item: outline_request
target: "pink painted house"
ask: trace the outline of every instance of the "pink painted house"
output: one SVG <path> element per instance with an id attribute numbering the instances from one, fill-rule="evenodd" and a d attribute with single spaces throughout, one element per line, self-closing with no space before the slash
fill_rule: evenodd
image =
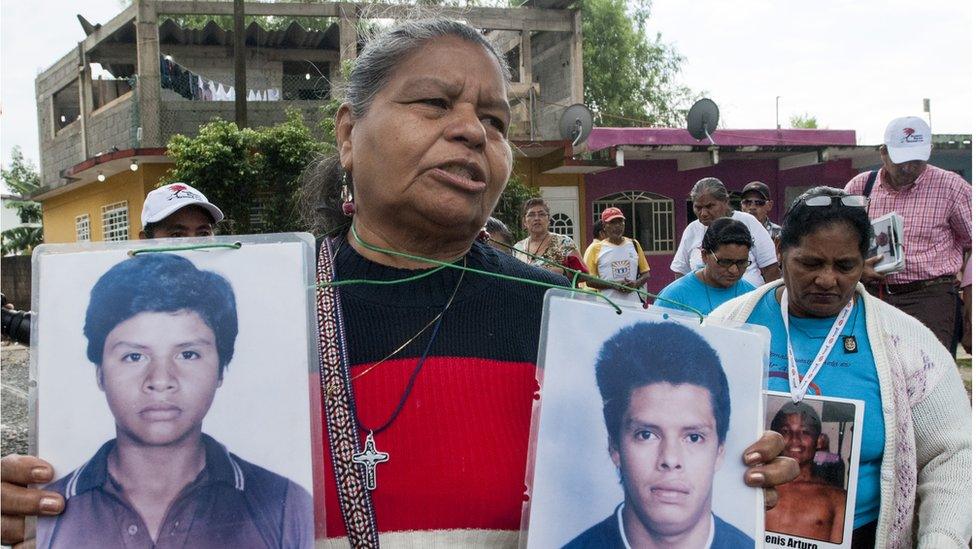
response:
<path id="1" fill-rule="evenodd" d="M 695 182 L 706 176 L 719 177 L 733 194 L 733 205 L 738 206 L 738 191 L 751 181 L 760 180 L 770 187 L 774 203 L 770 218 L 777 223 L 791 201 L 806 189 L 819 185 L 842 186 L 863 168 L 877 162 L 878 154 L 874 146 L 857 146 L 854 130 L 719 130 L 713 135 L 714 143 L 694 140 L 685 129 L 624 128 L 594 128 L 587 142 L 590 151 L 605 151 L 622 166 L 604 172 L 586 175 L 580 197 L 582 217 L 580 241 L 583 248 L 590 242 L 593 224 L 605 207 L 612 205 L 622 208 L 628 217 L 627 235 L 637 238 L 646 252 L 652 274 L 648 284 L 649 291 L 657 292 L 674 278 L 669 267 L 683 231 L 694 218 L 687 194 Z"/>

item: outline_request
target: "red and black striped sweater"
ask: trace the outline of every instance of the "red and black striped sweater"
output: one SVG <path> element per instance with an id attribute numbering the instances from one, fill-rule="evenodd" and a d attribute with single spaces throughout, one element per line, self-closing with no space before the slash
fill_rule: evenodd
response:
<path id="1" fill-rule="evenodd" d="M 468 272 L 462 281 L 405 406 L 389 428 L 374 435 L 378 450 L 391 454 L 388 462 L 377 465 L 377 488 L 372 494 L 382 544 L 414 544 L 477 545 L 514 543 L 519 528 L 532 402 L 537 390 L 536 365 L 544 288 Z M 390 286 L 364 285 L 341 286 L 340 295 L 353 377 L 407 341 L 441 311 L 457 285 L 461 271 L 445 269 L 421 280 Z M 374 429 L 386 422 L 395 409 L 421 354 L 430 341 L 432 329 L 428 329 L 397 355 L 352 382 L 360 424 Z M 467 266 L 481 270 L 563 285 L 568 282 L 562 277 L 530 266 L 477 242 L 467 255 Z M 338 279 L 394 280 L 417 274 L 413 271 L 389 268 L 366 260 L 344 242 L 335 258 L 335 271 Z M 327 440 L 324 446 L 327 537 L 345 537 Z"/>

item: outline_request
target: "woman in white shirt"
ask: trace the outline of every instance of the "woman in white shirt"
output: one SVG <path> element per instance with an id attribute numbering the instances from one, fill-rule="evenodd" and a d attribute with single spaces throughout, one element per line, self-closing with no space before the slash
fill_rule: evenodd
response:
<path id="1" fill-rule="evenodd" d="M 550 208 L 543 198 L 531 198 L 524 203 L 522 210 L 523 224 L 530 235 L 514 245 L 515 257 L 528 264 L 543 268 L 558 274 L 566 273 L 559 265 L 578 269 L 584 265 L 583 261 L 572 238 L 568 236 L 555 233 L 550 231 Z"/>
<path id="2" fill-rule="evenodd" d="M 752 235 L 755 244 L 749 253 L 751 262 L 742 279 L 757 287 L 780 277 L 780 271 L 777 260 L 775 246 L 767 231 L 754 216 L 732 209 L 729 200 L 729 194 L 725 186 L 718 178 L 707 177 L 698 181 L 693 187 L 690 194 L 693 204 L 693 209 L 698 219 L 687 226 L 683 234 L 671 266 L 676 279 L 703 267 L 701 243 L 708 226 L 716 219 L 730 217 L 744 223 Z"/>

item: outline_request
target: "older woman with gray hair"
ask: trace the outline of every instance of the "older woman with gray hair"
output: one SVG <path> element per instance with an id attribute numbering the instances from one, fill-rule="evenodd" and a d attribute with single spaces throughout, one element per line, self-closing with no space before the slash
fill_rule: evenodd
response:
<path id="1" fill-rule="evenodd" d="M 756 287 L 779 278 L 780 270 L 777 262 L 775 245 L 765 229 L 753 215 L 731 209 L 728 192 L 725 186 L 718 178 L 707 177 L 696 182 L 690 193 L 693 204 L 693 209 L 698 219 L 686 227 L 671 265 L 676 279 L 703 267 L 701 244 L 708 226 L 716 219 L 730 217 L 745 224 L 752 236 L 754 244 L 749 253 L 750 264 L 742 279 Z"/>
<path id="2" fill-rule="evenodd" d="M 531 267 L 476 240 L 512 172 L 512 149 L 507 137 L 511 118 L 506 61 L 478 29 L 448 19 L 404 22 L 366 44 L 349 76 L 347 97 L 336 116 L 337 156 L 320 161 L 308 171 L 305 212 L 314 231 L 324 234 L 317 257 L 319 342 L 323 366 L 313 382 L 322 385 L 324 401 L 314 405 L 324 411 L 322 514 L 317 535 L 330 538 L 321 546 L 458 547 L 515 546 L 520 526 L 533 402 L 538 388 L 536 363 L 545 284 L 568 284 L 564 277 Z M 50 465 L 35 458 L 17 457 L 3 460 L 4 544 L 23 539 L 23 515 L 60 513 L 64 502 L 55 495 L 25 487 L 50 476 Z M 782 436 L 769 432 L 739 458 L 748 466 L 745 480 L 750 486 L 769 487 L 793 479 L 798 471 L 794 460 L 777 456 L 783 450 Z"/>

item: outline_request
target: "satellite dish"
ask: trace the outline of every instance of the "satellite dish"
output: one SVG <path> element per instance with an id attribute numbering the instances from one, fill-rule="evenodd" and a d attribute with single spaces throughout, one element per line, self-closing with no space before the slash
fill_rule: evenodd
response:
<path id="1" fill-rule="evenodd" d="M 560 117 L 559 126 L 559 132 L 562 138 L 567 140 L 571 140 L 574 147 L 581 142 L 586 140 L 592 130 L 593 124 L 593 116 L 590 110 L 584 104 L 575 104 L 566 108 Z"/>
<path id="2" fill-rule="evenodd" d="M 694 103 L 688 112 L 687 117 L 687 128 L 692 137 L 698 140 L 707 138 L 714 145 L 711 134 L 714 133 L 718 125 L 719 115 L 719 109 L 715 102 L 707 98 L 703 98 Z"/>

